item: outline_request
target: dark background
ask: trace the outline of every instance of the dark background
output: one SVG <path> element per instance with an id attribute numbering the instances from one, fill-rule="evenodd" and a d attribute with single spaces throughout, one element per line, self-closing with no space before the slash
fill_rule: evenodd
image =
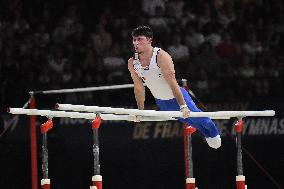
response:
<path id="1" fill-rule="evenodd" d="M 277 111 L 278 129 L 277 134 L 244 135 L 243 144 L 264 169 L 283 187 L 284 152 L 283 147 L 283 40 L 284 29 L 283 4 L 282 0 L 248 0 L 240 1 L 234 0 L 216 1 L 202 0 L 134 1 L 128 0 L 118 1 L 79 1 L 53 0 L 49 1 L 1 0 L 0 5 L 0 103 L 1 110 L 0 129 L 2 134 L 0 140 L 0 189 L 31 188 L 30 167 L 29 124 L 27 117 L 21 116 L 16 124 L 5 132 L 7 122 L 13 118 L 5 112 L 7 107 L 21 107 L 29 98 L 28 91 L 132 83 L 126 65 L 133 52 L 130 33 L 133 28 L 141 24 L 151 25 L 154 31 L 154 45 L 167 50 L 172 56 L 175 63 L 177 79 L 185 78 L 189 80 L 189 86 L 211 111 L 226 110 L 256 110 L 273 109 Z M 183 137 L 136 140 L 132 138 L 134 128 L 132 123 L 122 123 L 104 123 L 100 131 L 101 165 L 104 188 L 184 188 Z M 52 188 L 88 188 L 91 183 L 92 171 L 91 132 L 89 123 L 60 124 L 60 120 L 56 119 L 56 126 L 49 134 L 49 169 Z M 236 164 L 236 150 L 234 141 L 227 134 L 223 132 L 221 149 L 215 150 L 210 149 L 199 134 L 193 136 L 193 148 L 194 170 L 197 185 L 199 189 L 211 188 L 222 189 L 235 188 Z M 124 89 L 105 92 L 93 92 L 63 95 L 36 95 L 37 109 L 52 109 L 55 102 L 120 107 L 136 107 L 132 90 Z M 248 154 L 244 153 L 244 171 L 248 188 L 269 189 L 279 188 L 256 164 Z M 155 109 L 153 98 L 147 90 L 146 109 Z M 38 132 L 39 170 L 40 174 L 40 150 L 41 138 Z M 239 103 L 248 105 L 244 108 L 233 106 Z M 38 126 L 47 120 L 39 119 Z"/>

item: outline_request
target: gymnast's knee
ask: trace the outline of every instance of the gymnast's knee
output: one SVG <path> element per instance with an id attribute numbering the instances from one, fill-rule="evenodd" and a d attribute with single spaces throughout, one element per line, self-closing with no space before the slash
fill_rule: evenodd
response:
<path id="1" fill-rule="evenodd" d="M 220 135 L 216 135 L 218 136 L 205 138 L 207 142 L 207 143 L 211 148 L 218 149 L 221 145 L 221 139 Z"/>

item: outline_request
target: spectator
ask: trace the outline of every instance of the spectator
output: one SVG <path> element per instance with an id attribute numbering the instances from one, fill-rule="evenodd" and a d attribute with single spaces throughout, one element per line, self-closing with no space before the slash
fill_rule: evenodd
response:
<path id="1" fill-rule="evenodd" d="M 41 73 L 40 75 L 39 73 L 38 83 L 41 85 L 46 85 L 51 83 L 51 81 L 50 74 L 51 70 L 47 68 L 46 68 L 42 70 Z"/>
<path id="2" fill-rule="evenodd" d="M 168 11 L 167 15 L 177 20 L 181 19 L 182 15 L 183 15 L 183 11 L 185 4 L 183 0 L 170 0 L 167 4 L 167 13 Z"/>
<path id="3" fill-rule="evenodd" d="M 168 25 L 168 21 L 166 17 L 164 17 L 164 13 L 162 9 L 162 7 L 158 6 L 156 8 L 156 12 L 155 16 L 151 17 L 149 20 L 149 24 L 155 31 L 155 41 L 162 41 L 163 39 L 167 39 L 170 32 L 170 29 Z"/>
<path id="4" fill-rule="evenodd" d="M 228 28 L 227 26 L 227 31 L 228 31 L 232 34 L 233 34 L 237 41 L 242 42 L 246 39 L 245 38 L 244 32 L 238 32 L 241 31 L 244 29 L 244 24 L 245 24 L 244 20 L 245 20 L 244 14 L 244 10 L 240 9 L 237 9 L 236 12 L 236 19 L 229 23 Z"/>
<path id="5" fill-rule="evenodd" d="M 183 74 L 184 71 L 188 63 L 189 54 L 189 50 L 188 47 L 182 44 L 181 43 L 181 39 L 179 35 L 177 34 L 176 33 L 173 37 L 172 43 L 168 48 L 168 52 L 171 56 L 176 64 L 176 72 L 179 73 Z"/>
<path id="6" fill-rule="evenodd" d="M 209 95 L 210 90 L 209 87 L 209 79 L 207 73 L 206 74 L 205 70 L 201 70 L 200 73 L 200 79 L 198 79 L 196 83 L 196 87 L 198 90 L 198 94 L 204 97 L 208 95 Z"/>
<path id="7" fill-rule="evenodd" d="M 239 72 L 240 76 L 242 76 L 244 78 L 253 78 L 255 75 L 255 68 L 253 66 L 249 55 L 245 55 L 247 56 L 244 56 L 244 60 L 243 65 L 239 68 Z"/>
<path id="8" fill-rule="evenodd" d="M 20 70 L 19 64 L 13 57 L 13 50 L 10 48 L 6 48 L 4 51 L 4 55 L 2 64 L 1 68 L 3 71 L 2 73 L 4 78 L 6 78 L 6 81 L 11 84 L 17 81 L 19 76 L 18 74 Z"/>
<path id="9" fill-rule="evenodd" d="M 231 38 L 231 35 L 227 32 L 225 32 L 222 37 L 222 42 L 217 45 L 216 47 L 216 51 L 218 55 L 222 58 L 227 60 L 231 60 L 237 56 L 236 48 L 234 43 L 233 42 Z"/>
<path id="10" fill-rule="evenodd" d="M 185 45 L 181 44 L 181 39 L 179 35 L 177 34 L 176 33 L 173 37 L 172 44 L 168 47 L 168 51 L 171 56 L 172 56 L 173 60 L 177 62 L 181 62 L 186 61 L 189 57 L 189 53 L 188 49 Z"/>
<path id="11" fill-rule="evenodd" d="M 185 6 L 184 14 L 183 15 L 181 21 L 182 19 L 181 23 L 182 21 L 182 27 L 184 28 L 186 27 L 188 23 L 195 22 L 196 22 L 197 18 L 197 17 L 192 11 L 191 7 L 189 6 Z"/>
<path id="12" fill-rule="evenodd" d="M 202 7 L 202 11 L 200 16 L 199 17 L 199 27 L 201 28 L 205 25 L 210 23 L 212 20 L 212 12 L 209 4 L 205 3 Z"/>
<path id="13" fill-rule="evenodd" d="M 205 42 L 199 47 L 199 51 L 198 53 L 191 62 L 192 62 L 190 68 L 189 66 L 187 72 L 188 74 L 186 75 L 189 75 L 199 79 L 200 78 L 198 69 L 199 70 L 204 70 L 203 76 L 205 79 L 205 74 L 208 75 L 209 78 L 213 77 L 217 77 L 221 75 L 220 70 L 221 69 L 219 69 L 222 61 L 217 55 L 212 46 L 209 42 Z"/>
<path id="14" fill-rule="evenodd" d="M 234 14 L 234 9 L 232 3 L 233 2 L 230 2 L 226 1 L 223 5 L 222 9 L 219 11 L 218 18 L 218 22 L 222 24 L 221 25 L 225 28 L 227 28 L 230 23 L 236 19 L 235 12 Z"/>
<path id="15" fill-rule="evenodd" d="M 91 34 L 92 41 L 94 49 L 98 56 L 104 56 L 107 51 L 109 51 L 112 43 L 112 38 L 110 33 L 106 31 L 104 26 L 102 24 L 98 24 L 96 27 L 96 31 L 95 32 Z"/>
<path id="16" fill-rule="evenodd" d="M 123 81 L 124 73 L 128 70 L 125 70 L 127 66 L 126 60 L 121 57 L 121 49 L 119 45 L 118 44 L 114 44 L 110 53 L 110 54 L 103 59 L 103 63 L 106 70 L 109 74 L 108 75 L 108 82 L 112 83 L 115 81 L 119 83 L 119 81 Z"/>
<path id="17" fill-rule="evenodd" d="M 280 42 L 280 35 L 274 31 L 274 26 L 271 22 L 270 25 L 269 23 L 265 29 L 264 27 L 263 38 L 262 36 L 263 51 L 266 52 L 276 51 Z"/>
<path id="18" fill-rule="evenodd" d="M 186 31 L 185 40 L 185 44 L 191 49 L 193 50 L 199 48 L 199 47 L 205 40 L 205 38 L 203 34 L 197 31 L 196 32 L 195 24 L 190 22 L 187 24 Z"/>
<path id="19" fill-rule="evenodd" d="M 205 35 L 205 41 L 211 42 L 209 43 L 215 48 L 221 41 L 221 36 L 222 30 L 223 28 L 219 25 L 211 23 L 212 24 L 207 24 L 204 28 L 206 34 Z"/>
<path id="20" fill-rule="evenodd" d="M 72 73 L 73 75 L 72 70 L 72 68 L 70 64 L 66 64 L 63 69 L 62 78 L 62 82 L 66 84 L 69 83 L 70 83 L 70 80 L 71 82 L 73 76 Z"/>
<path id="21" fill-rule="evenodd" d="M 120 44 L 121 49 L 122 57 L 130 57 L 131 55 L 129 54 L 133 49 L 132 41 L 129 40 L 129 33 L 128 29 L 124 28 L 123 27 L 120 31 L 120 41 L 122 41 L 124 42 Z"/>
<path id="22" fill-rule="evenodd" d="M 37 30 L 33 35 L 35 43 L 36 46 L 39 47 L 43 48 L 44 47 L 49 44 L 50 40 L 50 36 L 48 32 L 47 33 L 46 28 L 44 24 L 42 23 L 37 26 Z"/>
<path id="23" fill-rule="evenodd" d="M 253 57 L 256 57 L 254 56 L 258 53 L 260 53 L 264 50 L 263 49 L 261 42 L 257 40 L 256 34 L 257 33 L 253 32 L 248 35 L 248 41 L 244 43 L 243 48 L 244 51 Z"/>
<path id="24" fill-rule="evenodd" d="M 55 51 L 54 54 L 49 57 L 48 58 L 48 65 L 50 69 L 60 76 L 63 74 L 64 68 L 68 63 L 68 59 L 64 57 L 63 49 L 61 48 L 55 48 L 54 51 Z"/>
<path id="25" fill-rule="evenodd" d="M 142 8 L 142 12 L 148 17 L 155 16 L 156 12 L 156 8 L 157 6 L 161 7 L 163 15 L 165 13 L 166 9 L 166 7 L 165 0 L 142 0 L 141 3 Z"/>
<path id="26" fill-rule="evenodd" d="M 281 12 L 278 12 L 276 19 L 276 23 L 275 28 L 276 32 L 282 35 L 284 34 L 284 18 L 283 11 L 279 11 Z"/>

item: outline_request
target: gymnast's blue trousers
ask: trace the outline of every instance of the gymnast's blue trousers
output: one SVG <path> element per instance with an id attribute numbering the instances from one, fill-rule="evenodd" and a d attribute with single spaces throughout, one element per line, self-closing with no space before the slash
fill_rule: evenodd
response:
<path id="1" fill-rule="evenodd" d="M 198 118 L 194 118 L 178 119 L 180 121 L 186 123 L 195 128 L 205 136 L 206 138 L 211 137 L 211 138 L 215 137 L 219 135 L 219 131 L 217 127 L 211 119 L 207 117 L 202 117 Z M 157 104 L 159 107 L 161 111 L 179 111 L 180 107 L 175 98 L 173 99 L 165 100 L 155 99 Z M 181 88 L 181 91 L 183 95 L 185 101 L 190 111 L 195 112 L 201 112 L 201 110 L 197 108 L 195 104 L 190 96 L 187 91 L 183 88 Z"/>

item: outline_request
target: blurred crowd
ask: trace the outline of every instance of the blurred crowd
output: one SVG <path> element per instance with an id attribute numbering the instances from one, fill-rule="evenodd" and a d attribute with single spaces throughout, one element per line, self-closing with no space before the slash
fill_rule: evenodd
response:
<path id="1" fill-rule="evenodd" d="M 283 2 L 279 0 L 143 0 L 136 1 L 130 0 L 119 1 L 109 0 L 100 2 L 90 1 L 52 0 L 48 1 L 38 0 L 27 1 L 23 0 L 2 0 L 0 4 L 0 98 L 2 103 L 9 101 L 30 90 L 36 90 L 131 83 L 126 64 L 128 59 L 133 55 L 132 40 L 130 34 L 132 29 L 138 25 L 150 25 L 154 32 L 154 45 L 162 48 L 168 51 L 174 60 L 178 78 L 187 78 L 190 82 L 190 86 L 201 97 L 205 99 L 232 99 L 263 97 L 270 95 L 283 95 L 283 74 L 284 62 L 283 49 L 284 31 Z"/>

